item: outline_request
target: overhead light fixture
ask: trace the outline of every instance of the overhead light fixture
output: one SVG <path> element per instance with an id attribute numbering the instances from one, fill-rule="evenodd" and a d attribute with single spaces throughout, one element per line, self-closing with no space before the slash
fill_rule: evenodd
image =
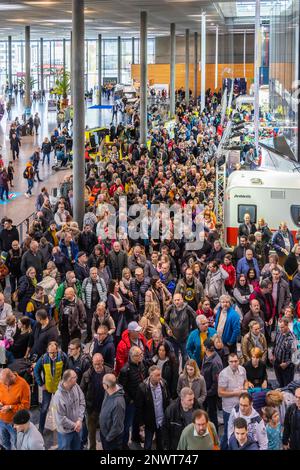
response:
<path id="1" fill-rule="evenodd" d="M 18 18 L 14 19 L 9 19 L 5 21 L 13 22 L 17 22 L 24 23 L 22 22 L 27 22 L 29 21 L 22 18 Z"/>
<path id="2" fill-rule="evenodd" d="M 126 24 L 124 25 L 129 24 L 135 24 L 135 22 L 131 21 L 115 21 L 115 23 L 120 24 Z"/>
<path id="3" fill-rule="evenodd" d="M 5 11 L 22 10 L 27 8 L 23 5 L 18 5 L 3 3 L 4 4 L 0 4 L 0 11 Z"/>
<path id="4" fill-rule="evenodd" d="M 55 1 L 50 1 L 44 0 L 46 1 L 41 1 L 37 0 L 39 1 L 25 1 L 24 3 L 28 5 L 35 6 L 43 6 L 54 5 L 59 3 L 61 2 Z"/>

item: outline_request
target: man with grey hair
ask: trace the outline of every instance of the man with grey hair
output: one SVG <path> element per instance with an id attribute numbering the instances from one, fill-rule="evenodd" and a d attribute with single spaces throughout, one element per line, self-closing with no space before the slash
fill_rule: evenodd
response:
<path id="1" fill-rule="evenodd" d="M 42 253 L 39 249 L 39 244 L 37 241 L 33 240 L 30 244 L 30 249 L 26 251 L 22 257 L 21 266 L 21 271 L 23 275 L 25 275 L 28 268 L 32 267 L 35 268 L 38 282 L 40 282 L 42 279 L 43 270 L 44 266 L 44 259 Z"/>
<path id="2" fill-rule="evenodd" d="M 205 353 L 204 342 L 206 339 L 210 339 L 216 335 L 217 331 L 213 328 L 209 326 L 209 321 L 205 315 L 201 314 L 196 317 L 196 323 L 198 328 L 192 331 L 189 336 L 187 342 L 187 352 L 190 359 L 194 359 L 197 363 L 199 368 L 201 368 L 202 363 Z"/>
<path id="3" fill-rule="evenodd" d="M 272 361 L 274 365 L 274 369 L 278 383 L 279 383 L 279 387 L 284 387 L 290 383 L 294 379 L 295 367 L 292 361 L 293 346 L 295 341 L 295 337 L 293 333 L 289 330 L 289 319 L 286 317 L 284 317 L 279 320 L 279 330 L 276 335 L 273 348 L 273 356 Z"/>
<path id="4" fill-rule="evenodd" d="M 100 434 L 102 445 L 104 450 L 122 450 L 126 404 L 125 406 L 124 392 L 123 388 L 117 384 L 117 380 L 114 374 L 105 374 L 102 382 L 105 392 L 105 396 L 102 405 L 100 415 Z"/>
<path id="5" fill-rule="evenodd" d="M 220 300 L 220 305 L 217 310 L 215 321 L 215 327 L 218 333 L 222 338 L 223 343 L 229 348 L 230 352 L 236 352 L 236 345 L 238 338 L 240 335 L 240 317 L 239 315 L 231 304 L 231 297 L 228 295 L 221 295 Z"/>
<path id="6" fill-rule="evenodd" d="M 72 369 L 68 369 L 64 372 L 62 380 L 59 384 L 58 389 L 54 395 L 53 401 L 58 437 L 58 450 L 80 450 L 81 444 L 82 424 L 84 417 L 86 405 L 84 395 L 80 387 L 77 383 L 77 374 Z"/>
<path id="7" fill-rule="evenodd" d="M 183 387 L 178 398 L 171 403 L 166 409 L 163 423 L 162 432 L 163 446 L 164 450 L 176 450 L 178 445 L 181 434 L 185 427 L 192 422 L 193 412 L 201 407 L 195 397 L 193 390 L 188 387 Z"/>

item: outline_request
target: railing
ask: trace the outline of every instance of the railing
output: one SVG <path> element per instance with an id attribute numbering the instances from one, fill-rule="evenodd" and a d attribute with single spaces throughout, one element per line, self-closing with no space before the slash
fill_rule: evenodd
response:
<path id="1" fill-rule="evenodd" d="M 21 222 L 16 226 L 18 230 L 19 234 L 20 243 L 22 243 L 29 230 L 29 227 L 31 223 L 34 219 L 36 212 L 33 212 L 33 213 Z"/>

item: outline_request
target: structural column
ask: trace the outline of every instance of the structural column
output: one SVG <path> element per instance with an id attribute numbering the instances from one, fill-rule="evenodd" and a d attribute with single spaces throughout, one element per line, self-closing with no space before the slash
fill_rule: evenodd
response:
<path id="1" fill-rule="evenodd" d="M 170 93 L 169 91 L 170 97 L 170 117 L 173 117 L 175 114 L 175 81 L 176 59 L 176 28 L 175 23 L 171 23 L 170 28 L 170 52 L 171 50 L 170 57 Z"/>
<path id="2" fill-rule="evenodd" d="M 246 31 L 244 31 L 243 44 L 243 73 L 245 79 L 246 77 Z"/>
<path id="3" fill-rule="evenodd" d="M 30 80 L 30 67 L 31 63 L 30 50 L 30 26 L 25 26 L 25 104 L 25 108 L 30 108 L 31 106 L 31 99 Z"/>
<path id="4" fill-rule="evenodd" d="M 70 82 L 71 100 L 71 104 L 73 104 L 73 39 L 72 30 L 70 33 L 70 73 Z"/>
<path id="5" fill-rule="evenodd" d="M 121 38 L 122 37 L 118 36 L 117 57 L 117 64 L 118 82 L 120 85 L 121 81 Z"/>
<path id="6" fill-rule="evenodd" d="M 74 216 L 74 220 L 78 222 L 80 229 L 82 226 L 85 208 L 84 190 L 85 184 L 85 161 L 84 156 L 85 144 L 84 140 L 85 122 L 84 77 L 84 57 L 85 59 L 84 48 L 85 44 L 84 39 L 84 0 L 72 0 L 72 45 L 73 49 L 72 54 L 72 78 L 74 115 L 73 124 L 73 168 Z"/>
<path id="7" fill-rule="evenodd" d="M 216 33 L 215 52 L 215 90 L 217 90 L 218 86 L 218 69 L 219 61 L 218 63 L 219 57 L 219 28 L 217 24 L 216 29 Z"/>
<path id="8" fill-rule="evenodd" d="M 43 38 L 40 38 L 40 69 L 41 87 L 40 87 L 42 94 L 44 90 L 44 64 L 43 47 Z"/>
<path id="9" fill-rule="evenodd" d="M 254 122 L 255 140 L 255 144 L 257 155 L 258 155 L 259 128 L 259 92 L 260 70 L 259 44 L 260 26 L 260 0 L 256 0 L 255 21 L 255 66 L 254 89 L 255 89 L 254 96 Z"/>
<path id="10" fill-rule="evenodd" d="M 99 90 L 98 96 L 98 104 L 101 105 L 102 101 L 102 36 L 100 33 L 98 36 L 98 92 Z"/>
<path id="11" fill-rule="evenodd" d="M 143 11 L 142 10 L 140 20 L 140 83 L 140 143 L 146 146 L 147 140 L 147 12 Z"/>
<path id="12" fill-rule="evenodd" d="M 194 34 L 194 96 L 195 102 L 197 99 L 197 95 L 198 95 L 197 91 L 198 87 L 198 66 L 197 68 L 198 62 L 198 34 L 196 31 Z"/>
<path id="13" fill-rule="evenodd" d="M 10 36 L 8 36 L 8 81 L 10 93 L 11 93 L 12 89 L 12 37 Z M 10 94 L 9 96 L 11 96 Z"/>
<path id="14" fill-rule="evenodd" d="M 67 39 L 63 38 L 63 69 L 65 73 L 66 70 L 66 40 Z"/>
<path id="15" fill-rule="evenodd" d="M 201 108 L 201 112 L 205 107 L 205 102 L 206 80 L 206 17 L 205 13 L 202 13 L 201 35 Z"/>
<path id="16" fill-rule="evenodd" d="M 135 39 L 136 38 L 132 37 L 132 64 L 136 63 L 135 62 Z"/>
<path id="17" fill-rule="evenodd" d="M 186 29 L 185 34 L 185 100 L 188 105 L 189 102 L 189 53 L 190 37 L 190 33 L 189 29 Z"/>

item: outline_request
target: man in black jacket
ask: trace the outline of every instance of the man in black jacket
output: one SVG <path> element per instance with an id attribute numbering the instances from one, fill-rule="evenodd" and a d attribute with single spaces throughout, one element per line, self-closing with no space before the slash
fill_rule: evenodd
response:
<path id="1" fill-rule="evenodd" d="M 9 275 L 11 291 L 11 296 L 16 290 L 18 281 L 22 275 L 21 271 L 22 251 L 18 241 L 14 240 L 12 243 L 12 248 L 8 251 L 8 255 L 6 259 L 5 263 L 8 268 L 10 272 Z M 12 299 L 12 307 L 15 308 L 15 303 Z"/>
<path id="2" fill-rule="evenodd" d="M 128 449 L 129 431 L 132 425 L 132 441 L 138 443 L 140 442 L 139 431 L 139 425 L 136 414 L 137 394 L 138 386 L 146 377 L 146 369 L 143 362 L 143 352 L 139 347 L 133 346 L 129 352 L 129 360 L 121 369 L 118 380 L 119 384 L 122 385 L 125 393 L 126 408 L 123 441 L 123 449 Z"/>
<path id="3" fill-rule="evenodd" d="M 90 368 L 91 364 L 91 359 L 89 355 L 82 352 L 81 343 L 80 338 L 75 338 L 70 341 L 68 349 L 68 369 L 71 369 L 75 371 L 77 375 L 77 383 L 80 385 L 83 374 Z"/>
<path id="4" fill-rule="evenodd" d="M 31 267 L 35 268 L 38 282 L 40 282 L 42 278 L 44 263 L 43 255 L 39 249 L 39 245 L 37 241 L 33 240 L 30 244 L 30 250 L 26 251 L 22 258 L 21 266 L 21 270 L 23 274 L 26 274 L 27 268 Z"/>
<path id="5" fill-rule="evenodd" d="M 79 250 L 85 252 L 88 256 L 92 253 L 95 246 L 98 242 L 97 236 L 96 235 L 92 230 L 92 228 L 90 224 L 85 224 L 83 230 L 80 234 L 78 240 L 78 244 Z"/>
<path id="6" fill-rule="evenodd" d="M 77 256 L 77 260 L 74 264 L 74 271 L 76 275 L 76 278 L 82 283 L 84 279 L 89 277 L 90 273 L 89 266 L 88 268 L 87 261 L 88 259 L 86 253 L 82 251 L 80 251 Z"/>
<path id="7" fill-rule="evenodd" d="M 121 280 L 122 276 L 122 269 L 128 266 L 128 257 L 126 252 L 122 250 L 121 249 L 120 243 L 116 241 L 113 245 L 113 250 L 111 250 L 108 254 L 107 262 L 108 266 L 109 267 L 111 272 L 112 278 L 113 279 Z"/>
<path id="8" fill-rule="evenodd" d="M 156 450 L 163 450 L 162 433 L 162 427 L 165 411 L 169 403 L 168 389 L 166 383 L 162 378 L 160 368 L 154 365 L 149 368 L 149 378 L 146 379 L 139 385 L 136 398 L 137 408 L 137 420 L 140 425 L 145 425 L 145 438 L 144 449 L 151 450 L 154 433 L 156 436 Z"/>
<path id="9" fill-rule="evenodd" d="M 97 338 L 94 339 L 93 346 L 93 353 L 92 351 L 93 356 L 99 352 L 103 358 L 105 363 L 112 368 L 114 367 L 115 355 L 115 348 L 114 341 L 112 337 L 108 332 L 108 327 L 105 325 L 100 325 L 97 330 Z"/>
<path id="10" fill-rule="evenodd" d="M 289 406 L 286 412 L 284 422 L 283 439 L 282 437 L 283 447 L 286 451 L 287 449 L 294 450 L 300 450 L 300 388 L 295 389 L 295 395 L 296 403 Z"/>
<path id="11" fill-rule="evenodd" d="M 4 222 L 3 226 L 3 230 L 1 230 L 0 235 L 0 251 L 2 251 L 9 252 L 9 251 L 12 247 L 12 243 L 14 240 L 19 241 L 19 235 L 18 231 L 16 227 L 12 225 L 12 220 L 7 218 Z"/>
<path id="12" fill-rule="evenodd" d="M 112 373 L 112 369 L 105 365 L 104 364 L 104 360 L 102 354 L 96 353 L 93 357 L 92 364 L 88 370 L 84 372 L 81 381 L 80 386 L 84 394 L 86 402 L 87 420 L 87 424 L 89 440 L 90 445 L 89 450 L 96 450 L 96 431 L 102 404 L 105 393 L 103 386 L 103 378 L 105 374 Z"/>
<path id="13" fill-rule="evenodd" d="M 192 423 L 192 417 L 194 410 L 201 408 L 196 399 L 193 390 L 187 387 L 183 387 L 180 393 L 180 397 L 178 398 L 169 405 L 166 410 L 162 428 L 163 442 L 163 446 L 164 450 L 177 450 L 177 448 L 182 431 L 187 425 Z"/>
<path id="14" fill-rule="evenodd" d="M 36 311 L 36 323 L 33 328 L 32 335 L 31 339 L 29 343 L 30 351 L 30 356 L 38 358 L 47 352 L 48 343 L 52 341 L 58 342 L 58 331 L 54 320 L 50 320 L 47 313 L 44 309 Z"/>
<path id="15" fill-rule="evenodd" d="M 217 433 L 218 431 L 218 420 L 217 413 L 218 409 L 217 405 L 218 399 L 218 377 L 223 368 L 222 360 L 218 354 L 215 350 L 213 340 L 208 338 L 204 341 L 205 355 L 202 365 L 202 374 L 205 380 L 207 391 L 207 395 L 203 405 L 205 409 L 208 413 L 210 421 L 215 425 Z"/>
<path id="16" fill-rule="evenodd" d="M 130 280 L 130 290 L 133 294 L 133 298 L 139 317 L 143 316 L 145 307 L 145 296 L 146 292 L 150 287 L 150 278 L 145 278 L 143 268 L 135 268 L 135 277 Z"/>
<path id="17" fill-rule="evenodd" d="M 234 249 L 232 255 L 233 263 L 236 268 L 238 261 L 244 257 L 247 249 L 249 247 L 248 238 L 246 235 L 242 235 L 239 239 L 239 243 Z"/>

